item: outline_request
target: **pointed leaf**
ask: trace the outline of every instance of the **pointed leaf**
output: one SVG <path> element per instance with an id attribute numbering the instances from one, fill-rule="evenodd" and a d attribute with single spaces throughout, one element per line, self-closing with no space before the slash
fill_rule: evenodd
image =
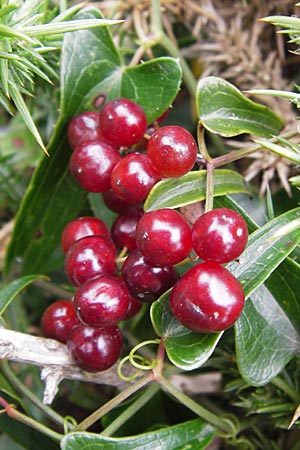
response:
<path id="1" fill-rule="evenodd" d="M 199 119 L 203 126 L 208 130 L 226 137 L 230 137 L 245 133 L 249 133 L 261 137 L 267 137 L 278 134 L 284 124 L 283 120 L 267 107 L 254 102 L 245 97 L 236 87 L 227 81 L 218 77 L 210 76 L 200 80 L 197 87 L 196 98 L 196 106 Z"/>
<path id="2" fill-rule="evenodd" d="M 176 208 L 206 199 L 206 170 L 200 170 L 198 171 L 190 172 L 178 178 L 171 178 L 160 181 L 154 186 L 145 202 L 144 207 L 145 211 L 155 210 L 161 208 Z M 214 171 L 214 196 L 222 196 L 231 193 L 250 193 L 246 185 L 243 176 L 234 171 L 225 169 L 219 169 Z"/>
<path id="3" fill-rule="evenodd" d="M 159 450 L 167 449 L 168 450 L 182 450 L 185 448 L 192 450 L 199 450 L 206 449 L 214 434 L 213 426 L 205 423 L 202 419 L 196 419 L 182 424 L 169 427 L 159 430 L 135 436 L 120 438 L 105 437 L 98 434 L 82 432 L 76 432 L 66 435 L 61 442 L 61 450 L 152 450 L 154 449 Z"/>
<path id="4" fill-rule="evenodd" d="M 31 275 L 29 276 L 25 276 L 21 278 L 15 280 L 0 289 L 0 315 L 1 317 L 7 307 L 14 299 L 20 292 L 33 282 L 38 279 L 45 279 L 45 277 L 38 275 Z"/>

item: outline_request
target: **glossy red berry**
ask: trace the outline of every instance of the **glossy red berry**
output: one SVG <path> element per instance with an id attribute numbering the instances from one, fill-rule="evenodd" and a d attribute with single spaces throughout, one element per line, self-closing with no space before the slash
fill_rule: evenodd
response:
<path id="1" fill-rule="evenodd" d="M 127 287 L 122 279 L 114 276 L 98 276 L 86 282 L 79 287 L 74 295 L 74 303 L 79 319 L 86 325 L 93 327 L 101 327 L 115 325 L 125 318 L 129 305 L 129 295 Z"/>
<path id="2" fill-rule="evenodd" d="M 133 145 L 139 142 L 142 138 L 147 128 L 147 119 L 144 110 L 136 103 L 124 98 L 119 98 L 106 103 L 100 113 L 100 125 L 101 131 L 104 137 L 115 144 L 115 145 L 124 147 Z"/>
<path id="3" fill-rule="evenodd" d="M 166 291 L 174 285 L 177 279 L 177 275 L 173 266 L 161 266 L 153 264 L 145 258 L 139 250 L 135 250 L 128 255 L 122 267 L 121 273 L 130 293 L 136 298 L 143 302 L 150 303 L 156 300 Z"/>
<path id="4" fill-rule="evenodd" d="M 191 227 L 182 215 L 175 210 L 165 208 L 145 213 L 139 221 L 136 230 L 136 235 L 137 247 L 145 257 L 155 264 L 162 265 L 174 265 L 182 261 L 188 256 L 192 249 Z"/>
<path id="5" fill-rule="evenodd" d="M 147 154 L 152 164 L 161 175 L 165 177 L 179 177 L 190 171 L 196 162 L 197 152 L 197 145 L 195 140 L 189 131 L 182 127 L 170 125 L 161 127 L 152 134 L 147 145 Z"/>
<path id="6" fill-rule="evenodd" d="M 115 244 L 117 248 L 121 249 L 126 246 L 129 252 L 136 248 L 136 227 L 139 220 L 142 216 L 144 212 L 142 208 L 132 208 L 127 211 L 121 214 L 116 218 L 112 225 L 111 230 L 111 238 Z"/>
<path id="7" fill-rule="evenodd" d="M 244 293 L 241 285 L 237 279 L 225 268 L 216 262 L 210 261 L 205 261 L 188 270 L 176 284 L 173 289 L 170 298 L 170 306 L 173 314 L 183 325 L 192 330 L 201 333 L 219 332 L 232 326 L 241 314 L 244 304 Z"/>
<path id="8" fill-rule="evenodd" d="M 99 275 L 114 275 L 116 272 L 116 248 L 112 241 L 100 236 L 93 235 L 84 237 L 75 242 L 68 251 L 65 258 L 65 273 L 69 280 L 74 286 L 78 286 L 92 278 Z"/>
<path id="9" fill-rule="evenodd" d="M 222 263 L 227 263 L 239 257 L 246 247 L 248 238 L 248 231 L 246 223 L 242 216 L 234 210 L 226 208 L 217 208 L 201 215 L 196 221 L 192 228 L 192 235 L 193 247 L 198 256 L 204 260 L 210 260 Z"/>
<path id="10" fill-rule="evenodd" d="M 118 164 L 113 168 L 111 179 L 111 187 L 118 197 L 131 204 L 138 205 L 143 203 L 151 189 L 161 178 L 161 177 L 148 159 L 147 155 L 138 153 L 131 153 L 124 156 Z"/>
<path id="11" fill-rule="evenodd" d="M 75 219 L 69 222 L 65 227 L 62 233 L 61 240 L 61 246 L 62 250 L 65 255 L 73 243 L 82 238 L 91 235 L 97 235 L 105 237 L 110 239 L 110 232 L 106 224 L 101 219 L 91 216 L 83 216 Z"/>
<path id="12" fill-rule="evenodd" d="M 67 342 L 68 349 L 80 368 L 92 372 L 104 371 L 114 365 L 118 359 L 121 353 L 123 344 L 123 338 L 120 329 L 116 326 L 97 328 L 88 327 L 82 324 L 74 328 Z"/>
<path id="13" fill-rule="evenodd" d="M 61 299 L 63 300 L 58 300 L 49 305 L 44 312 L 41 320 L 41 324 L 42 330 L 45 336 L 49 338 L 55 339 L 65 344 L 73 328 L 80 323 L 73 302 L 69 300 Z"/>
<path id="14" fill-rule="evenodd" d="M 88 141 L 76 147 L 70 158 L 69 165 L 70 172 L 73 177 L 78 183 L 81 186 L 88 191 L 97 193 L 106 191 L 110 189 L 110 180 L 112 171 L 116 164 L 120 161 L 121 157 L 117 147 L 109 142 L 104 140 L 95 140 L 93 141 Z"/>
<path id="15" fill-rule="evenodd" d="M 143 303 L 139 300 L 136 299 L 136 298 L 129 294 L 129 304 L 128 309 L 126 315 L 124 319 L 125 320 L 131 319 L 132 317 L 136 316 L 142 307 Z"/>
<path id="16" fill-rule="evenodd" d="M 70 146 L 73 150 L 79 145 L 87 141 L 101 138 L 101 135 L 99 121 L 99 113 L 92 111 L 88 111 L 77 115 L 70 120 L 67 131 L 68 141 Z"/>
<path id="17" fill-rule="evenodd" d="M 109 209 L 114 212 L 118 213 L 122 213 L 127 211 L 129 207 L 133 206 L 131 204 L 124 201 L 124 200 L 117 196 L 115 192 L 111 189 L 107 191 L 102 193 L 102 196 L 104 203 L 107 207 Z"/>

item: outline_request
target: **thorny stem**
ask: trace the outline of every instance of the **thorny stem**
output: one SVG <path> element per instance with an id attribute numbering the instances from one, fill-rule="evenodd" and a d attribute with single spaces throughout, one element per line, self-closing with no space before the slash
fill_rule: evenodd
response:
<path id="1" fill-rule="evenodd" d="M 4 374 L 11 384 L 20 392 L 26 397 L 50 419 L 55 423 L 63 427 L 65 426 L 65 421 L 63 417 L 56 413 L 53 409 L 46 405 L 29 390 L 20 380 L 13 372 L 8 365 L 7 361 L 3 360 L 1 364 L 2 370 Z"/>
<path id="2" fill-rule="evenodd" d="M 88 429 L 92 425 L 110 411 L 115 407 L 124 401 L 129 397 L 142 388 L 154 380 L 153 372 L 150 372 L 148 375 L 140 379 L 134 384 L 130 386 L 116 396 L 94 412 L 76 426 L 74 427 L 72 431 L 80 431 Z"/>
<path id="3" fill-rule="evenodd" d="M 60 441 L 64 436 L 52 430 L 41 423 L 23 414 L 17 410 L 5 400 L 0 396 L 0 403 L 3 407 L 8 416 L 30 427 L 51 438 L 55 440 Z"/>

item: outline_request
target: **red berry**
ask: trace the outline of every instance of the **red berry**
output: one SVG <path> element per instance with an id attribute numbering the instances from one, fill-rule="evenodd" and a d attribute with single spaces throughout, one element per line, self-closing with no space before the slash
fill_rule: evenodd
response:
<path id="1" fill-rule="evenodd" d="M 100 114 L 100 125 L 101 131 L 104 137 L 115 144 L 115 145 L 124 147 L 133 145 L 139 142 L 142 138 L 147 128 L 147 119 L 144 110 L 136 103 L 124 98 L 120 98 L 108 102 L 103 108 Z"/>
<path id="2" fill-rule="evenodd" d="M 128 251 L 133 251 L 136 247 L 136 227 L 139 220 L 143 214 L 143 208 L 137 208 L 133 209 L 131 208 L 126 212 L 119 215 L 113 223 L 111 229 L 111 237 L 116 246 L 120 249 L 127 247 Z"/>
<path id="3" fill-rule="evenodd" d="M 143 302 L 151 303 L 159 298 L 163 293 L 174 285 L 177 279 L 177 275 L 173 266 L 161 266 L 153 264 L 145 258 L 139 250 L 135 250 L 128 255 L 122 267 L 122 277 L 126 284 L 131 295 Z"/>
<path id="4" fill-rule="evenodd" d="M 74 303 L 80 320 L 86 325 L 93 327 L 101 327 L 115 325 L 125 318 L 129 305 L 129 295 L 127 287 L 122 279 L 114 276 L 98 276 L 82 284 L 77 290 L 74 295 Z"/>
<path id="5" fill-rule="evenodd" d="M 110 179 L 112 171 L 116 164 L 120 161 L 121 157 L 117 147 L 109 142 L 104 140 L 96 140 L 92 141 L 88 141 L 76 147 L 70 158 L 69 165 L 70 173 L 78 183 L 81 186 L 88 191 L 93 192 L 104 192 L 110 189 Z"/>
<path id="6" fill-rule="evenodd" d="M 131 204 L 124 201 L 124 200 L 117 196 L 115 192 L 111 189 L 107 191 L 102 193 L 102 197 L 104 202 L 108 209 L 109 209 L 114 212 L 118 213 L 122 213 L 128 210 L 129 207 L 132 206 Z"/>
<path id="7" fill-rule="evenodd" d="M 116 247 L 110 240 L 100 236 L 93 235 L 84 237 L 75 242 L 68 251 L 65 258 L 65 273 L 69 280 L 74 286 L 78 286 L 90 279 L 100 275 L 114 275 L 116 272 Z"/>
<path id="8" fill-rule="evenodd" d="M 76 310 L 72 301 L 63 299 L 56 301 L 47 307 L 42 316 L 41 323 L 42 330 L 45 336 L 49 338 L 55 339 L 65 344 L 73 328 L 80 323 L 77 315 Z"/>
<path id="9" fill-rule="evenodd" d="M 127 320 L 133 317 L 139 312 L 142 307 L 142 302 L 138 300 L 134 297 L 131 295 L 129 295 L 129 304 L 127 312 L 125 317 L 124 320 Z"/>
<path id="10" fill-rule="evenodd" d="M 79 145 L 87 141 L 97 139 L 101 137 L 99 122 L 99 113 L 92 111 L 88 111 L 77 115 L 70 120 L 67 131 L 68 139 L 70 146 L 73 150 Z"/>
<path id="11" fill-rule="evenodd" d="M 219 332 L 232 326 L 241 314 L 244 304 L 244 293 L 242 287 L 237 279 L 225 268 L 216 262 L 210 261 L 205 261 L 188 270 L 176 284 L 173 289 L 170 298 L 170 304 L 171 310 L 174 315 L 183 325 L 192 330 L 201 333 Z"/>
<path id="12" fill-rule="evenodd" d="M 195 140 L 188 130 L 182 127 L 169 125 L 161 127 L 152 134 L 147 145 L 147 154 L 152 164 L 161 175 L 165 177 L 179 177 L 190 171 L 196 162 L 197 152 L 197 145 Z"/>
<path id="13" fill-rule="evenodd" d="M 151 189 L 161 178 L 161 177 L 148 159 L 147 155 L 138 153 L 131 153 L 124 156 L 118 164 L 113 168 L 111 179 L 111 186 L 117 196 L 125 201 L 125 202 L 136 205 L 143 203 Z"/>
<path id="14" fill-rule="evenodd" d="M 183 216 L 175 210 L 165 208 L 145 213 L 139 221 L 136 230 L 136 235 L 137 247 L 145 257 L 155 264 L 162 265 L 174 265 L 180 262 L 188 256 L 192 249 L 191 228 Z"/>
<path id="15" fill-rule="evenodd" d="M 248 238 L 248 231 L 246 223 L 241 215 L 232 209 L 222 208 L 218 208 L 203 214 L 197 219 L 192 228 L 192 238 L 194 250 L 201 259 L 215 261 L 219 263 L 227 263 L 239 257 L 246 247 Z"/>
<path id="16" fill-rule="evenodd" d="M 74 328 L 67 342 L 68 349 L 80 368 L 92 372 L 96 372 L 105 370 L 113 366 L 118 359 L 121 353 L 123 344 L 123 338 L 120 329 L 116 326 L 97 328 L 88 327 L 81 324 Z"/>
<path id="17" fill-rule="evenodd" d="M 101 219 L 91 216 L 83 216 L 75 219 L 67 224 L 64 229 L 61 238 L 61 245 L 62 251 L 66 254 L 69 249 L 73 243 L 83 237 L 91 235 L 99 235 L 110 239 L 110 234 L 109 230 L 107 226 Z"/>

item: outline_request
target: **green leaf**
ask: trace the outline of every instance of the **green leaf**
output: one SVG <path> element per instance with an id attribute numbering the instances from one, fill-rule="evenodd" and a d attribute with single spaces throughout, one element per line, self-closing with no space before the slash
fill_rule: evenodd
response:
<path id="1" fill-rule="evenodd" d="M 99 27 L 92 30 L 82 30 L 64 35 L 61 62 L 61 93 L 60 116 L 48 148 L 50 158 L 44 157 L 34 174 L 29 187 L 19 209 L 11 242 L 6 256 L 5 273 L 7 274 L 14 269 L 18 273 L 24 274 L 37 273 L 48 273 L 63 264 L 63 256 L 59 249 L 61 234 L 65 225 L 79 214 L 86 200 L 87 194 L 74 180 L 70 175 L 68 165 L 71 152 L 66 139 L 66 131 L 69 120 L 75 115 L 86 110 L 92 110 L 95 97 L 103 93 L 110 97 L 123 95 L 149 108 L 149 120 L 157 118 L 175 98 L 180 85 L 181 73 L 177 60 L 170 58 L 157 59 L 134 68 L 123 67 L 120 56 L 107 27 Z M 77 16 L 82 19 L 101 18 L 99 10 L 90 8 Z M 157 96 L 153 91 L 154 84 L 157 88 Z"/>
<path id="2" fill-rule="evenodd" d="M 283 120 L 265 106 L 256 103 L 250 100 L 246 97 L 233 85 L 227 81 L 221 78 L 210 76 L 200 80 L 197 87 L 196 98 L 196 106 L 199 119 L 202 124 L 207 130 L 225 137 L 229 137 L 236 136 L 243 133 L 249 133 L 261 137 L 268 137 L 278 134 L 284 124 Z"/>
<path id="3" fill-rule="evenodd" d="M 297 245 L 300 240 L 300 207 L 274 219 L 252 233 L 249 238 L 248 246 L 240 258 L 238 263 L 234 262 L 227 265 L 228 269 L 237 277 L 243 286 L 246 298 L 252 295 L 255 290 L 261 286 L 280 264 Z M 167 293 L 151 305 L 151 318 L 153 326 L 159 336 L 164 337 L 166 351 L 171 362 L 178 367 L 185 370 L 190 370 L 200 367 L 212 354 L 223 333 L 209 334 L 199 334 L 185 328 L 172 316 L 168 302 L 169 293 Z M 251 228 L 254 224 L 250 220 Z M 246 320 L 252 320 L 246 316 Z"/>
<path id="4" fill-rule="evenodd" d="M 7 307 L 14 299 L 20 292 L 33 282 L 38 279 L 45 279 L 45 277 L 38 275 L 31 275 L 29 276 L 25 276 L 21 278 L 15 280 L 3 287 L 0 291 L 0 316 L 2 316 L 4 312 Z"/>
<path id="5" fill-rule="evenodd" d="M 12 386 L 1 372 L 0 373 L 0 391 L 5 394 L 10 396 L 12 398 L 19 403 L 22 404 L 22 403 L 21 399 Z"/>
<path id="6" fill-rule="evenodd" d="M 92 433 L 80 432 L 71 433 L 64 437 L 61 442 L 61 450 L 155 450 L 183 450 L 188 448 L 190 450 L 198 450 L 205 449 L 211 440 L 214 434 L 213 426 L 205 423 L 202 419 L 195 419 L 184 423 L 152 432 L 141 434 L 136 436 L 120 438 L 103 437 L 100 435 Z"/>
<path id="7" fill-rule="evenodd" d="M 235 325 L 236 347 L 237 361 L 241 375 L 250 385 L 260 386 L 266 384 L 280 372 L 290 360 L 294 354 L 299 352 L 300 348 L 300 338 L 286 313 L 280 306 L 278 302 L 278 294 L 275 298 L 263 284 L 253 293 L 246 303 L 242 314 Z M 274 278 L 278 276 L 278 283 L 284 282 L 277 270 Z M 297 324 L 299 329 L 300 323 Z M 285 302 L 287 298 L 285 295 Z"/>
<path id="8" fill-rule="evenodd" d="M 172 178 L 163 180 L 159 182 L 153 187 L 146 200 L 144 206 L 144 210 L 147 211 L 163 208 L 176 208 L 206 199 L 206 170 L 200 170 L 198 171 L 190 172 L 178 178 Z M 250 193 L 246 185 L 243 176 L 234 171 L 225 169 L 219 169 L 214 171 L 214 196 L 222 196 L 231 193 Z"/>
<path id="9" fill-rule="evenodd" d="M 167 292 L 151 305 L 150 313 L 153 326 L 156 332 L 159 336 L 164 338 L 164 344 L 168 357 L 173 364 L 183 370 L 193 370 L 199 368 L 206 362 L 213 352 L 217 344 L 221 337 L 222 333 L 206 334 L 202 334 L 196 333 L 183 326 L 173 315 L 170 309 L 169 302 L 170 292 Z"/>

